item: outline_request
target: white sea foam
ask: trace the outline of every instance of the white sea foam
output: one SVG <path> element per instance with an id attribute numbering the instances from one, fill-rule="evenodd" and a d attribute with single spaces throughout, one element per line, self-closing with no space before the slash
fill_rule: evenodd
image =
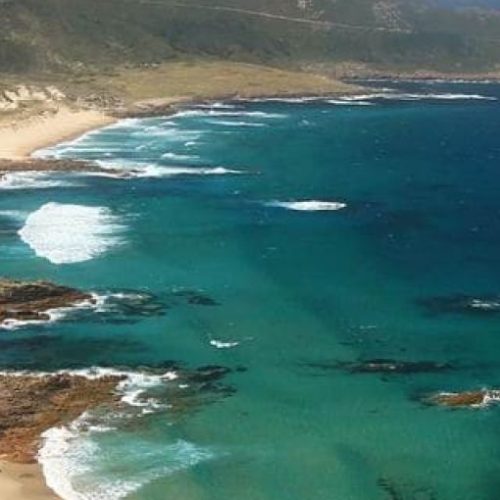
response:
<path id="1" fill-rule="evenodd" d="M 390 100 L 400 100 L 404 101 L 423 100 L 486 100 L 497 101 L 496 97 L 474 94 L 450 93 L 411 93 L 389 92 L 377 92 L 369 94 L 348 96 L 343 96 L 340 100 L 350 102 L 377 100 L 375 99 Z"/>
<path id="2" fill-rule="evenodd" d="M 215 109 L 190 109 L 181 111 L 172 116 L 173 118 L 188 117 L 247 117 L 252 118 L 275 119 L 279 119 L 286 118 L 287 114 L 265 112 L 261 111 L 239 110 L 222 111 Z"/>
<path id="3" fill-rule="evenodd" d="M 488 311 L 492 311 L 499 310 L 500 308 L 500 302 L 495 300 L 490 301 L 479 299 L 472 299 L 469 304 L 471 308 Z"/>
<path id="4" fill-rule="evenodd" d="M 19 234 L 23 241 L 27 243 L 39 257 L 43 257 L 55 264 L 66 264 L 87 261 L 96 257 L 122 242 L 119 235 L 124 229 L 119 220 L 107 207 L 101 207 L 64 204 L 51 202 L 44 205 L 39 209 L 28 216 L 24 225 Z"/>
<path id="5" fill-rule="evenodd" d="M 110 172 L 94 172 L 87 174 L 94 176 L 101 176 L 118 179 L 141 178 L 146 178 L 150 177 L 154 178 L 178 176 L 193 175 L 231 175 L 244 173 L 242 171 L 223 167 L 190 167 L 164 166 L 152 163 L 147 164 L 134 162 L 108 161 L 98 161 L 98 164 L 104 169 L 108 169 Z"/>
<path id="6" fill-rule="evenodd" d="M 244 98 L 240 99 L 240 101 L 245 102 L 273 102 L 299 104 L 304 103 L 324 100 L 324 96 L 309 96 L 307 97 L 280 97 Z"/>
<path id="7" fill-rule="evenodd" d="M 25 212 L 20 210 L 1 210 L 0 213 L 0 217 L 4 217 L 15 220 L 23 220 L 29 215 Z"/>
<path id="8" fill-rule="evenodd" d="M 373 103 L 362 100 L 355 100 L 335 99 L 329 99 L 325 101 L 323 101 L 329 104 L 337 105 L 352 106 L 371 106 L 375 105 Z"/>
<path id="9" fill-rule="evenodd" d="M 0 189 L 10 190 L 33 189 L 44 189 L 56 187 L 71 186 L 75 186 L 74 182 L 71 182 L 66 175 L 64 179 L 53 174 L 54 173 L 38 172 L 29 172 L 11 172 L 4 174 L 0 177 Z"/>
<path id="10" fill-rule="evenodd" d="M 269 124 L 258 122 L 235 121 L 207 119 L 206 122 L 213 125 L 219 125 L 229 127 L 267 127 Z"/>
<path id="11" fill-rule="evenodd" d="M 239 342 L 235 341 L 223 341 L 215 339 L 211 339 L 209 342 L 212 346 L 218 349 L 226 349 L 235 347 L 239 345 Z"/>
<path id="12" fill-rule="evenodd" d="M 182 440 L 169 445 L 135 440 L 131 449 L 130 434 L 123 444 L 118 444 L 111 450 L 109 445 L 104 448 L 99 442 L 99 432 L 89 432 L 85 426 L 85 420 L 81 419 L 68 426 L 50 429 L 42 434 L 43 444 L 39 452 L 38 460 L 42 468 L 47 483 L 63 500 L 121 500 L 157 478 L 167 476 L 188 468 L 213 457 L 211 451 Z M 119 472 L 112 466 L 118 463 L 128 472 Z"/>
<path id="13" fill-rule="evenodd" d="M 335 211 L 343 209 L 347 207 L 345 203 L 333 201 L 306 200 L 304 201 L 277 201 L 267 202 L 266 205 L 272 207 L 284 208 L 286 209 L 300 211 Z"/>
<path id="14" fill-rule="evenodd" d="M 193 155 L 187 155 L 170 152 L 166 152 L 161 155 L 162 158 L 165 159 L 177 161 L 195 161 L 199 160 L 199 156 Z"/>

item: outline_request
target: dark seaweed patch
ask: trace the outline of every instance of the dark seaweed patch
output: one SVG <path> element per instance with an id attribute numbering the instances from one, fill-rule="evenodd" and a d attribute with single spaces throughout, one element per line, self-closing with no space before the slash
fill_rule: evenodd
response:
<path id="1" fill-rule="evenodd" d="M 332 370 L 342 370 L 351 373 L 369 373 L 392 374 L 407 374 L 432 373 L 450 370 L 454 368 L 451 364 L 447 363 L 430 361 L 409 361 L 389 359 L 368 359 L 353 362 L 325 361 L 307 363 L 308 367 L 325 371 Z"/>

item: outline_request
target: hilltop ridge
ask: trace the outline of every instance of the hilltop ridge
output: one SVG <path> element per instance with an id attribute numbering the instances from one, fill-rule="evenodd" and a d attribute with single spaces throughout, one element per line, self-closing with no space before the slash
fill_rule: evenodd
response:
<path id="1" fill-rule="evenodd" d="M 500 64 L 500 15 L 494 11 L 477 9 L 453 10 L 442 8 L 423 0 L 190 0 L 1 0 L 0 5 L 1 32 L 0 39 L 0 72 L 25 73 L 54 71 L 72 73 L 110 68 L 120 65 L 152 64 L 189 58 L 209 58 L 293 67 L 313 63 L 334 64 L 346 61 L 390 69 L 407 70 L 422 68 L 444 71 L 494 71 Z"/>

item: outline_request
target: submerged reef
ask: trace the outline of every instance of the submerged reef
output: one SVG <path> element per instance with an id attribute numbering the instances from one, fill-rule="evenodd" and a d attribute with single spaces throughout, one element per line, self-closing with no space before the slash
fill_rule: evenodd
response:
<path id="1" fill-rule="evenodd" d="M 324 370 L 343 370 L 352 373 L 369 373 L 392 374 L 404 374 L 431 373 L 444 371 L 453 369 L 452 365 L 448 363 L 429 361 L 409 361 L 389 359 L 379 359 L 360 360 L 353 362 L 331 361 L 333 362 L 316 362 L 307 364 L 309 367 Z"/>

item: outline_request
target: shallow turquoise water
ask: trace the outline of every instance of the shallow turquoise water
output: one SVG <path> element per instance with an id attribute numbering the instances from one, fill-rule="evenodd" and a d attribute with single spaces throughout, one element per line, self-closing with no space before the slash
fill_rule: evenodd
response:
<path id="1" fill-rule="evenodd" d="M 135 172 L 130 179 L 87 177 L 58 178 L 64 185 L 50 188 L 4 190 L 0 199 L 2 273 L 14 277 L 47 279 L 100 292 L 119 289 L 142 290 L 164 296 L 177 290 L 198 290 L 219 303 L 210 307 L 175 301 L 164 314 L 119 323 L 86 315 L 79 319 L 5 332 L 0 338 L 2 368 L 40 370 L 97 366 L 152 367 L 172 360 L 193 367 L 209 364 L 244 368 L 223 379 L 235 392 L 180 415 L 163 409 L 127 422 L 113 422 L 115 431 L 88 433 L 66 450 L 74 489 L 87 492 L 86 498 L 117 498 L 126 493 L 133 499 L 325 499 L 340 500 L 405 499 L 483 500 L 498 499 L 500 454 L 498 409 L 450 410 L 422 405 L 420 395 L 434 392 L 499 387 L 499 316 L 494 314 L 430 313 L 418 300 L 462 294 L 477 298 L 500 293 L 498 259 L 500 202 L 498 197 L 500 109 L 493 99 L 371 99 L 372 106 L 338 105 L 322 101 L 302 103 L 270 102 L 231 103 L 231 107 L 198 108 L 172 117 L 127 121 L 51 150 L 51 154 L 99 160 Z M 57 264 L 36 255 L 17 235 L 28 215 L 48 203 L 107 207 L 122 227 L 119 244 L 88 261 Z M 454 363 L 454 370 L 437 373 L 378 375 L 319 368 L 314 364 L 377 358 Z M 333 211 L 296 211 L 271 204 L 296 200 L 342 201 L 348 207 Z M 500 88 L 484 86 L 424 88 L 424 92 L 499 95 Z M 48 240 L 58 242 L 62 231 L 49 220 L 43 229 Z M 191 175 L 160 169 L 172 166 L 204 170 Z M 218 350 L 210 340 L 240 344 Z"/>

